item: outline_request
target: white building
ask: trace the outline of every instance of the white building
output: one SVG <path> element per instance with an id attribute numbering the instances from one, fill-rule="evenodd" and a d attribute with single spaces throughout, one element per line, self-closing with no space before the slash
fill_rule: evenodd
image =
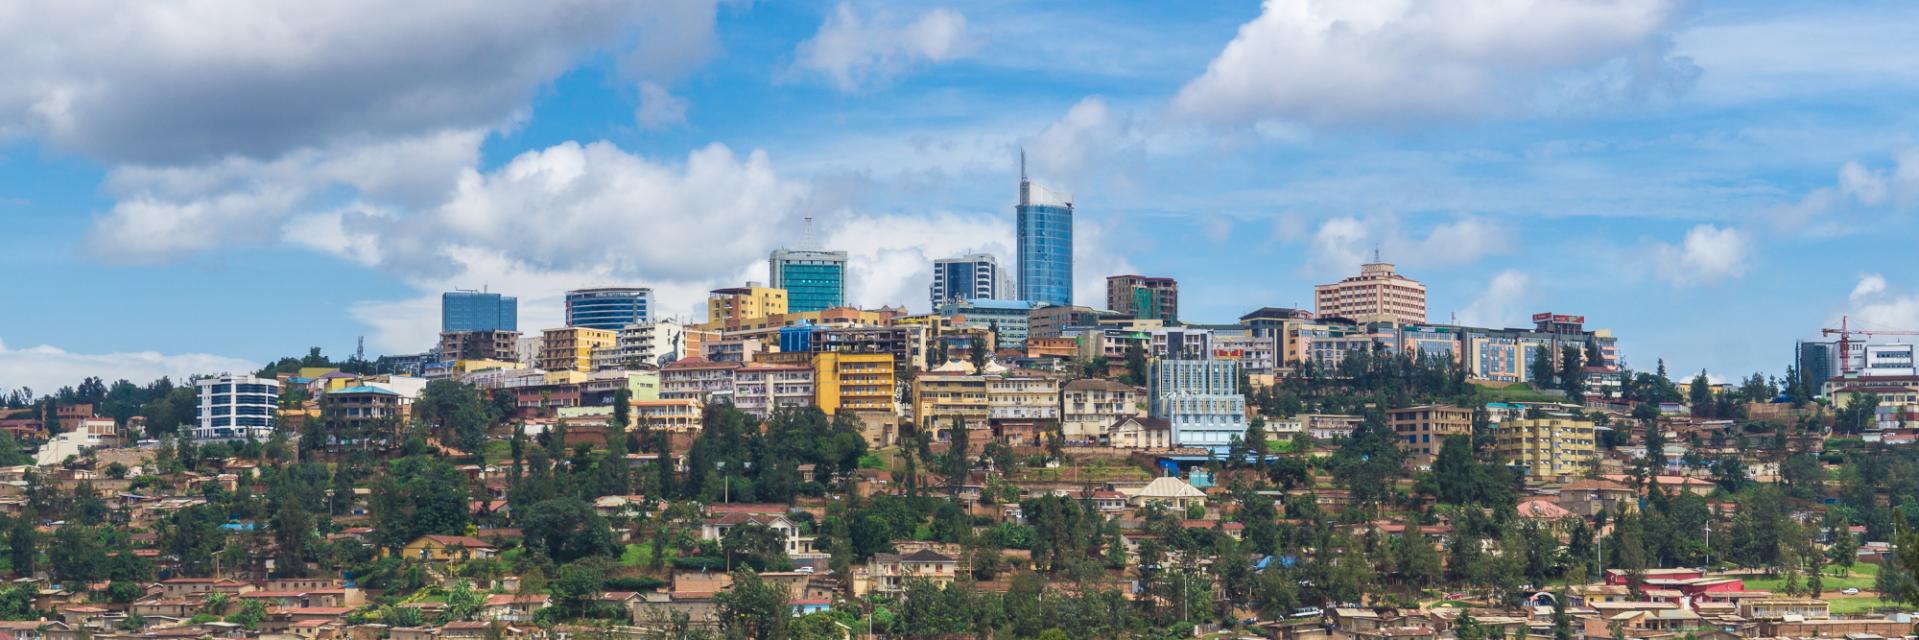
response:
<path id="1" fill-rule="evenodd" d="M 270 437 L 276 420 L 276 410 L 282 386 L 277 380 L 246 375 L 229 375 L 196 380 L 198 395 L 198 421 L 191 433 L 193 439 L 201 442 L 252 438 L 263 441 Z"/>
<path id="2" fill-rule="evenodd" d="M 1139 417 L 1139 391 L 1135 387 L 1114 381 L 1095 378 L 1085 378 L 1069 381 L 1062 386 L 1060 396 L 1062 436 L 1069 442 L 1090 442 L 1100 440 L 1116 422 L 1129 417 Z"/>
<path id="3" fill-rule="evenodd" d="M 1248 425 L 1245 398 L 1238 390 L 1239 364 L 1234 360 L 1161 360 L 1153 363 L 1149 383 L 1151 417 L 1166 420 L 1171 426 L 1174 445 L 1180 447 L 1201 447 L 1224 452 L 1234 437 L 1243 436 Z"/>
<path id="4" fill-rule="evenodd" d="M 629 325 L 619 331 L 616 345 L 620 359 L 626 367 L 633 368 L 645 367 L 654 368 L 663 366 L 683 357 L 694 355 L 685 352 L 685 331 L 681 321 L 670 319 L 655 322 Z"/>
<path id="5" fill-rule="evenodd" d="M 1013 295 L 1009 274 L 999 267 L 996 256 L 981 253 L 936 260 L 934 264 L 933 282 L 930 287 L 931 309 L 937 309 L 946 302 L 977 299 L 999 299 Z"/>
<path id="6" fill-rule="evenodd" d="M 1915 344 L 1870 344 L 1865 347 L 1864 368 L 1857 373 L 1863 376 L 1877 377 L 1896 376 L 1912 376 L 1919 375 L 1919 369 L 1915 369 Z"/>
<path id="7" fill-rule="evenodd" d="M 814 404 L 815 386 L 814 368 L 802 365 L 785 365 L 755 364 L 736 369 L 733 401 L 737 408 L 758 418 L 766 418 L 777 411 L 802 408 Z"/>

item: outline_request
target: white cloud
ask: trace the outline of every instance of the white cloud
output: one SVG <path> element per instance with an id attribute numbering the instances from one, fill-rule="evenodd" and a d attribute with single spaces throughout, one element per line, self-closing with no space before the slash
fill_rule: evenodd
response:
<path id="1" fill-rule="evenodd" d="M 1852 327 L 1885 330 L 1919 330 L 1919 294 L 1898 292 L 1891 289 L 1885 279 L 1878 274 L 1867 274 L 1862 276 L 1849 297 L 1849 309 L 1845 312 Z M 1840 314 L 1835 314 L 1828 326 L 1837 326 Z"/>
<path id="2" fill-rule="evenodd" d="M 653 130 L 686 124 L 687 101 L 671 94 L 666 88 L 654 82 L 643 82 L 640 86 L 640 103 L 635 112 L 635 120 L 642 129 Z"/>
<path id="3" fill-rule="evenodd" d="M 1688 60 L 1670 57 L 1665 33 L 1676 22 L 1682 3 L 1678 0 L 1608 0 L 1581 2 L 1542 0 L 1468 0 L 1351 2 L 1346 0 L 1266 0 L 1260 16 L 1245 24 L 1201 76 L 1184 86 L 1173 102 L 1174 111 L 1222 124 L 1253 124 L 1274 120 L 1338 125 L 1480 117 L 1556 100 L 1555 94 L 1640 94 L 1686 82 L 1697 71 Z"/>
<path id="4" fill-rule="evenodd" d="M 841 2 L 812 38 L 800 44 L 796 51 L 795 70 L 823 75 L 840 91 L 851 92 L 887 82 L 919 64 L 951 61 L 969 54 L 973 46 L 968 36 L 966 18 L 957 11 L 941 8 L 928 11 L 909 22 L 902 22 L 886 12 L 863 18 L 849 3 Z"/>
<path id="5" fill-rule="evenodd" d="M 1894 154 L 1890 168 L 1876 169 L 1857 161 L 1848 161 L 1839 168 L 1834 184 L 1814 189 L 1794 203 L 1772 210 L 1771 216 L 1775 225 L 1785 230 L 1795 231 L 1810 227 L 1814 231 L 1829 235 L 1853 232 L 1862 226 L 1853 221 L 1834 218 L 1839 214 L 1867 210 L 1907 211 L 1919 203 L 1919 149 L 1907 149 Z"/>
<path id="6" fill-rule="evenodd" d="M 695 63 L 709 46 L 714 0 L 571 0 L 490 3 L 483 12 L 464 2 L 433 0 L 399 3 L 359 0 L 319 3 L 283 1 L 219 1 L 128 5 L 100 0 L 31 0 L 0 5 L 0 60 L 7 60 L 8 81 L 0 85 L 0 134 L 39 136 L 55 146 L 112 163 L 203 163 L 235 155 L 267 159 L 300 149 L 330 146 L 343 139 L 410 137 L 437 130 L 499 128 L 523 110 L 535 90 L 593 51 L 648 52 L 646 59 Z M 668 69 L 634 64 L 635 71 L 662 73 Z M 676 57 L 664 55 L 675 47 L 690 50 Z"/>
<path id="7" fill-rule="evenodd" d="M 1402 228 L 1397 216 L 1378 215 L 1366 217 L 1342 216 L 1325 219 L 1311 235 L 1306 271 L 1318 276 L 1349 275 L 1356 273 L 1360 264 L 1373 261 L 1376 250 L 1381 259 L 1403 267 L 1422 268 L 1444 268 L 1472 264 L 1488 256 L 1503 253 L 1509 249 L 1507 239 L 1513 232 L 1500 224 L 1473 217 L 1461 218 L 1434 225 L 1423 238 L 1409 235 Z"/>
<path id="8" fill-rule="evenodd" d="M 1523 326 L 1525 319 L 1525 305 L 1530 294 L 1531 280 L 1527 274 L 1518 270 L 1508 269 L 1498 273 L 1489 282 L 1485 290 L 1459 312 L 1458 321 L 1461 325 L 1488 327 Z"/>
<path id="9" fill-rule="evenodd" d="M 1750 237 L 1739 229 L 1708 224 L 1700 224 L 1690 229 L 1679 245 L 1656 243 L 1651 250 L 1652 263 L 1659 276 L 1676 286 L 1713 283 L 1742 276 L 1748 271 L 1751 257 Z"/>
<path id="10" fill-rule="evenodd" d="M 244 360 L 209 354 L 163 354 L 155 352 L 126 352 L 95 354 L 72 353 L 56 347 L 43 345 L 19 349 L 9 348 L 4 341 L 0 341 L 0 380 L 13 387 L 24 386 L 31 387 L 38 393 L 47 393 L 63 386 L 77 385 L 87 376 L 99 376 L 114 379 L 123 378 L 142 383 L 167 375 L 177 382 L 196 374 L 240 373 L 254 371 L 259 365 Z"/>

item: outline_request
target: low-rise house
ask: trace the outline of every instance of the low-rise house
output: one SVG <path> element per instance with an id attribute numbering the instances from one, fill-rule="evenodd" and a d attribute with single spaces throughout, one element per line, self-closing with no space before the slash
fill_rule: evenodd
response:
<path id="1" fill-rule="evenodd" d="M 532 620 L 536 612 L 550 605 L 550 597 L 545 594 L 494 594 L 487 597 L 481 609 L 481 617 L 490 621 L 517 622 L 527 622 Z"/>
<path id="2" fill-rule="evenodd" d="M 701 536 L 702 540 L 721 541 L 735 527 L 750 525 L 762 526 L 771 529 L 783 540 L 786 554 L 792 558 L 815 553 L 813 546 L 814 536 L 801 536 L 799 526 L 782 514 L 760 514 L 732 512 L 705 519 L 702 523 Z"/>
<path id="3" fill-rule="evenodd" d="M 958 562 L 954 557 L 925 549 L 904 555 L 887 553 L 876 554 L 865 564 L 853 568 L 853 592 L 855 597 L 864 597 L 871 593 L 894 594 L 902 593 L 907 580 L 922 579 L 938 584 L 950 584 L 956 578 Z"/>
<path id="4" fill-rule="evenodd" d="M 404 546 L 402 552 L 405 557 L 437 562 L 462 562 L 475 559 L 485 559 L 495 557 L 498 548 L 491 544 L 473 537 L 444 535 L 425 535 Z"/>

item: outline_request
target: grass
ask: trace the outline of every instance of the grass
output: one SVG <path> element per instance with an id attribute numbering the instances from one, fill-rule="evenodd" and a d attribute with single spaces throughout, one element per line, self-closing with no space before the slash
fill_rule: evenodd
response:
<path id="1" fill-rule="evenodd" d="M 482 447 L 482 457 L 486 464 L 496 466 L 511 459 L 511 443 L 503 440 L 490 440 Z"/>
<path id="2" fill-rule="evenodd" d="M 1876 596 L 1862 596 L 1834 598 L 1828 600 L 1833 615 L 1848 615 L 1872 613 L 1882 609 L 1903 609 L 1902 603 L 1884 600 Z"/>
<path id="3" fill-rule="evenodd" d="M 1524 383 L 1518 383 L 1503 387 L 1495 387 L 1477 384 L 1472 385 L 1480 400 L 1491 402 L 1555 402 L 1564 401 L 1563 397 L 1553 396 L 1541 393 Z"/>
<path id="4" fill-rule="evenodd" d="M 627 544 L 621 554 L 619 562 L 622 566 L 634 568 L 641 568 L 649 566 L 652 558 L 651 545 L 639 544 Z M 669 547 L 665 550 L 665 558 L 661 566 L 669 566 L 678 553 L 677 549 Z"/>
<path id="5" fill-rule="evenodd" d="M 1875 584 L 1878 566 L 1870 563 L 1854 564 L 1849 575 L 1838 575 L 1839 567 L 1829 567 L 1827 575 L 1822 579 L 1822 589 L 1829 591 L 1837 591 L 1849 588 L 1857 588 L 1863 591 L 1872 589 Z M 1782 592 L 1785 581 L 1784 576 L 1772 577 L 1746 578 L 1744 582 L 1747 589 L 1777 592 Z M 1803 577 L 1800 584 L 1806 583 Z"/>

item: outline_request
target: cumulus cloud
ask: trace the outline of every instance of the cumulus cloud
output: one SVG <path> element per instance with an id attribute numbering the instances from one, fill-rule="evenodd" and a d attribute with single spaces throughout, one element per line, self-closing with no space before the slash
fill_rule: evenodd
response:
<path id="1" fill-rule="evenodd" d="M 1690 229 L 1679 244 L 1655 243 L 1651 249 L 1651 262 L 1660 277 L 1677 286 L 1709 284 L 1742 276 L 1749 270 L 1751 256 L 1750 239 L 1747 234 L 1735 228 L 1701 224 Z"/>
<path id="2" fill-rule="evenodd" d="M 883 11 L 864 18 L 849 3 L 841 2 L 812 38 L 800 44 L 796 52 L 795 70 L 822 76 L 840 91 L 850 92 L 885 83 L 920 64 L 951 61 L 969 54 L 972 49 L 965 17 L 957 11 L 943 8 L 930 10 L 907 22 Z"/>
<path id="3" fill-rule="evenodd" d="M 1266 0 L 1259 16 L 1246 24 L 1210 64 L 1205 73 L 1182 88 L 1172 104 L 1176 112 L 1222 124 L 1241 125 L 1276 121 L 1331 125 L 1359 125 L 1410 120 L 1476 118 L 1561 98 L 1567 93 L 1638 94 L 1684 86 L 1698 72 L 1688 59 L 1669 56 L 1670 43 L 1664 35 L 1680 17 L 1681 0 L 1605 0 L 1590 2 L 1464 0 L 1356 2 L 1341 0 Z"/>
<path id="4" fill-rule="evenodd" d="M 1919 329 L 1919 294 L 1895 291 L 1890 288 L 1885 278 L 1878 274 L 1867 274 L 1862 276 L 1849 297 L 1849 306 L 1845 314 L 1849 316 L 1849 323 L 1856 328 L 1891 330 L 1906 330 Z M 1839 320 L 1839 314 L 1835 314 L 1828 326 L 1836 326 Z"/>
<path id="5" fill-rule="evenodd" d="M 1772 211 L 1772 219 L 1776 225 L 1785 230 L 1809 229 L 1826 234 L 1846 233 L 1857 229 L 1859 225 L 1834 217 L 1850 211 L 1873 210 L 1907 211 L 1919 203 L 1919 149 L 1906 149 L 1895 154 L 1890 167 L 1874 168 L 1857 161 L 1848 161 L 1841 166 L 1833 184 L 1812 190 L 1797 201 Z"/>
<path id="6" fill-rule="evenodd" d="M 1380 259 L 1406 267 L 1446 268 L 1471 264 L 1485 257 L 1506 252 L 1509 248 L 1506 238 L 1511 232 L 1500 225 L 1480 218 L 1464 217 L 1435 225 L 1422 238 L 1403 231 L 1398 216 L 1379 215 L 1370 217 L 1340 216 L 1324 220 L 1310 236 L 1306 272 L 1321 276 L 1355 274 L 1360 264 L 1373 261 L 1376 250 Z"/>
<path id="7" fill-rule="evenodd" d="M 13 387 L 28 386 L 40 393 L 46 393 L 63 386 L 76 385 L 89 376 L 99 376 L 106 372 L 115 377 L 143 382 L 167 376 L 179 381 L 196 374 L 208 374 L 250 372 L 258 368 L 257 364 L 236 358 L 200 353 L 178 354 L 163 354 L 155 352 L 73 353 L 54 346 L 43 345 L 19 349 L 10 348 L 4 341 L 0 341 L 0 379 Z"/>
<path id="8" fill-rule="evenodd" d="M 610 50 L 622 53 L 703 46 L 710 33 L 714 0 L 503 2 L 477 12 L 468 3 L 439 0 L 400 3 L 354 0 L 318 4 L 292 1 L 159 3 L 134 6 L 100 0 L 29 0 L 0 6 L 0 60 L 7 60 L 8 81 L 0 86 L 0 134 L 29 135 L 109 163 L 202 163 L 234 155 L 266 159 L 299 149 L 327 146 L 345 138 L 411 137 L 430 130 L 498 127 L 522 111 L 534 91 L 590 52 Z"/>
<path id="9" fill-rule="evenodd" d="M 645 82 L 640 85 L 640 103 L 635 112 L 635 120 L 642 129 L 654 130 L 686 124 L 687 101 L 671 94 L 666 88 L 655 82 Z"/>
<path id="10" fill-rule="evenodd" d="M 1525 272 L 1509 269 L 1498 273 L 1489 282 L 1486 288 L 1458 313 L 1458 323 L 1469 326 L 1495 327 L 1522 326 L 1526 320 L 1525 307 L 1531 288 L 1531 279 Z"/>

